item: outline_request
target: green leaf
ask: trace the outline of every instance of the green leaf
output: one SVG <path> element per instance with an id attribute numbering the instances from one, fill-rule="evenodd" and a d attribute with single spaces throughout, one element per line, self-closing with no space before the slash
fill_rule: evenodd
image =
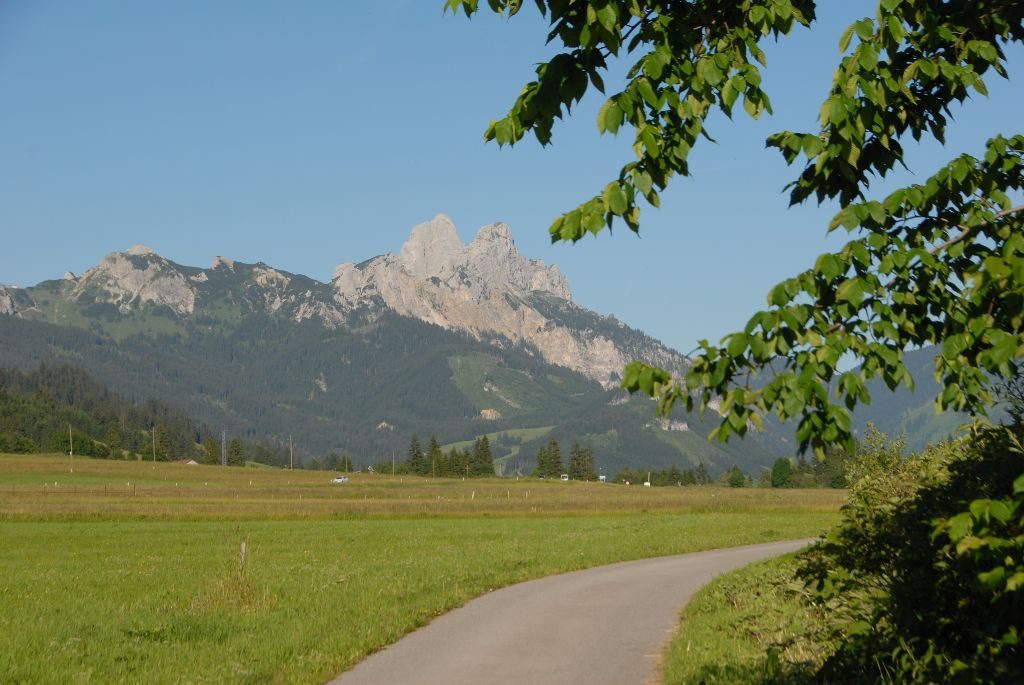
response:
<path id="1" fill-rule="evenodd" d="M 839 45 L 839 51 L 841 55 L 846 52 L 848 48 L 857 24 L 850 24 L 844 31 L 840 38 Z"/>
<path id="2" fill-rule="evenodd" d="M 652 180 L 649 174 L 643 171 L 638 170 L 634 170 L 632 174 L 632 179 L 635 186 L 642 194 L 646 195 L 652 190 Z"/>
<path id="3" fill-rule="evenodd" d="M 667 66 L 671 59 L 671 54 L 669 50 L 663 46 L 659 46 L 656 50 L 652 52 L 645 58 L 644 65 L 644 71 L 649 78 L 656 80 L 661 79 L 665 66 Z"/>
<path id="4" fill-rule="evenodd" d="M 761 107 L 747 94 L 745 94 L 743 103 L 744 109 L 748 115 L 755 119 L 759 118 L 761 111 Z"/>
<path id="5" fill-rule="evenodd" d="M 597 10 L 597 17 L 602 27 L 611 32 L 615 30 L 617 25 L 618 19 L 617 4 L 613 2 L 609 2 Z"/>
<path id="6" fill-rule="evenodd" d="M 833 280 L 839 275 L 845 271 L 845 269 L 840 261 L 832 254 L 827 253 L 820 256 L 815 266 L 815 270 L 821 273 L 829 281 Z"/>
<path id="7" fill-rule="evenodd" d="M 623 120 L 624 114 L 615 101 L 609 99 L 600 109 L 598 115 L 598 128 L 601 133 L 607 131 L 613 133 L 617 132 Z"/>
<path id="8" fill-rule="evenodd" d="M 848 302 L 855 307 L 859 307 L 865 298 L 864 284 L 862 280 L 857 278 L 852 278 L 842 282 L 837 289 L 836 294 L 836 299 L 840 301 L 844 301 Z"/>
<path id="9" fill-rule="evenodd" d="M 659 99 L 648 79 L 639 79 L 637 82 L 637 89 L 644 101 L 652 108 L 657 109 L 660 105 Z"/>
<path id="10" fill-rule="evenodd" d="M 739 357 L 747 349 L 747 336 L 741 333 L 737 333 L 730 336 L 727 347 L 727 351 L 730 357 Z"/>
<path id="11" fill-rule="evenodd" d="M 973 522 L 970 512 L 963 512 L 956 515 L 949 520 L 947 524 L 947 529 L 950 540 L 955 543 L 961 540 L 970 532 Z"/>
<path id="12" fill-rule="evenodd" d="M 625 193 L 617 181 L 607 185 L 604 191 L 603 198 L 605 210 L 616 215 L 621 215 L 626 211 L 627 205 L 627 198 Z"/>

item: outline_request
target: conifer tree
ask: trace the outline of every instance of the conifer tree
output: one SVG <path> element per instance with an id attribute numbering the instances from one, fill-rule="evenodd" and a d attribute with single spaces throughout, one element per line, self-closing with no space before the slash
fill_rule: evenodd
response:
<path id="1" fill-rule="evenodd" d="M 426 459 L 421 447 L 421 445 L 417 435 L 413 433 L 407 453 L 406 467 L 409 472 L 422 475 L 429 472 L 429 467 L 426 463 Z"/>
<path id="2" fill-rule="evenodd" d="M 245 466 L 245 449 L 243 441 L 239 436 L 234 436 L 228 445 L 227 452 L 227 464 L 233 466 Z"/>
<path id="3" fill-rule="evenodd" d="M 577 442 L 573 442 L 570 449 L 569 467 L 568 472 L 571 479 L 576 480 L 596 480 L 596 475 L 594 471 L 592 449 L 588 446 L 581 446 Z"/>
<path id="4" fill-rule="evenodd" d="M 170 442 L 167 430 L 164 425 L 160 424 L 155 427 L 155 444 L 156 458 L 162 460 L 170 459 Z"/>
<path id="5" fill-rule="evenodd" d="M 545 460 L 541 475 L 550 478 L 559 478 L 564 471 L 564 467 L 562 459 L 560 447 L 557 441 L 551 438 L 545 450 Z"/>
<path id="6" fill-rule="evenodd" d="M 740 470 L 738 466 L 734 464 L 726 473 L 724 478 L 725 482 L 729 487 L 735 488 L 746 487 L 746 475 Z"/>
<path id="7" fill-rule="evenodd" d="M 208 437 L 203 444 L 203 452 L 202 459 L 204 464 L 218 464 L 220 461 L 220 445 L 214 438 Z"/>
<path id="8" fill-rule="evenodd" d="M 466 474 L 466 465 L 463 458 L 463 454 L 453 446 L 449 451 L 447 459 L 448 467 L 448 475 L 455 477 L 464 477 Z"/>
<path id="9" fill-rule="evenodd" d="M 793 466 L 788 458 L 783 457 L 776 460 L 772 466 L 770 479 L 771 487 L 775 488 L 790 487 L 793 473 Z"/>
<path id="10" fill-rule="evenodd" d="M 443 455 L 436 436 L 431 435 L 429 442 L 424 466 L 428 469 L 428 473 L 434 477 L 440 475 L 438 471 L 439 463 L 442 459 Z"/>
<path id="11" fill-rule="evenodd" d="M 495 475 L 493 461 L 488 438 L 485 434 L 475 442 L 470 469 L 471 475 L 484 477 Z"/>
<path id="12" fill-rule="evenodd" d="M 703 462 L 699 462 L 698 466 L 695 471 L 695 480 L 697 485 L 708 485 L 711 481 L 710 476 Z"/>

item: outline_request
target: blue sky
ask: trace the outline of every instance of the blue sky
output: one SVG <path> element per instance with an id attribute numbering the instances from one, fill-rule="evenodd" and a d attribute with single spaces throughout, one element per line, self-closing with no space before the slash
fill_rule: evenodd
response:
<path id="1" fill-rule="evenodd" d="M 530 3 L 511 21 L 483 13 L 472 20 L 441 13 L 442 0 L 371 2 L 130 1 L 4 0 L 0 13 L 0 283 L 26 285 L 91 267 L 106 253 L 143 242 L 178 263 L 205 267 L 218 254 L 328 280 L 336 264 L 397 250 L 414 225 L 442 211 L 453 218 L 465 242 L 485 223 L 506 221 L 523 253 L 562 267 L 580 303 L 641 328 L 686 353 L 704 336 L 714 340 L 743 325 L 774 283 L 809 266 L 817 255 L 840 244 L 824 232 L 834 207 L 788 207 L 781 188 L 796 173 L 762 142 L 777 129 L 811 130 L 838 58 L 838 37 L 847 24 L 874 11 L 870 2 L 820 2 L 818 24 L 768 48 L 767 88 L 773 99 L 775 117 L 713 121 L 711 130 L 720 144 L 700 147 L 691 159 L 695 178 L 675 180 L 659 210 L 645 209 L 640 238 L 624 229 L 573 245 L 550 245 L 546 229 L 554 217 L 600 190 L 631 156 L 629 137 L 598 136 L 594 121 L 601 99 L 596 93 L 555 130 L 553 145 L 544 150 L 532 140 L 509 150 L 482 142 L 486 122 L 503 114 L 551 47 L 543 45 L 546 27 Z M 962 151 L 977 153 L 988 136 L 1021 131 L 1024 91 L 1019 73 L 1013 81 L 989 78 L 990 99 L 977 98 L 958 113 L 945 150 L 932 143 L 910 151 L 910 166 L 921 175 Z M 1010 69 L 1024 67 L 1024 50 L 1012 49 Z"/>

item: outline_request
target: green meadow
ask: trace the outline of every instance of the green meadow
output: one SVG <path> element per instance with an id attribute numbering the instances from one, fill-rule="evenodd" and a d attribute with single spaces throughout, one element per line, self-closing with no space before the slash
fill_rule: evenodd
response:
<path id="1" fill-rule="evenodd" d="M 841 492 L 705 488 L 654 488 L 531 480 L 449 480 L 353 474 L 349 483 L 331 484 L 332 473 L 89 460 L 60 457 L 0 455 L 0 673 L 11 682 L 322 682 L 436 616 L 494 588 L 532 578 L 616 561 L 820 534 L 837 519 Z"/>

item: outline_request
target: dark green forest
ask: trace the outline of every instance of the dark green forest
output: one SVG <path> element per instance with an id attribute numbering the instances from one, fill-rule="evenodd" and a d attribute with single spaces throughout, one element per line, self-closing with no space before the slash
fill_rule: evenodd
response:
<path id="1" fill-rule="evenodd" d="M 78 368 L 65 364 L 51 366 L 43 364 L 31 371 L 0 369 L 0 452 L 28 453 L 39 452 L 69 452 L 72 447 L 76 455 L 104 458 L 138 458 L 164 460 L 191 458 L 208 463 L 220 462 L 220 440 L 207 426 L 194 420 L 184 412 L 151 397 L 136 403 L 111 390 Z M 284 446 L 263 442 L 243 441 L 235 435 L 229 445 L 230 464 L 243 464 L 246 460 L 279 465 L 287 464 L 287 452 Z"/>

